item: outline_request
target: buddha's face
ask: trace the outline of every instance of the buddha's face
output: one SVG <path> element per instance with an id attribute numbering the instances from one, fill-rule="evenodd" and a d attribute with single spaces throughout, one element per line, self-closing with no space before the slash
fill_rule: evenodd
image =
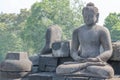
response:
<path id="1" fill-rule="evenodd" d="M 89 26 L 95 24 L 97 22 L 98 18 L 98 17 L 97 13 L 96 13 L 91 10 L 88 10 L 84 11 L 83 15 L 84 23 Z"/>

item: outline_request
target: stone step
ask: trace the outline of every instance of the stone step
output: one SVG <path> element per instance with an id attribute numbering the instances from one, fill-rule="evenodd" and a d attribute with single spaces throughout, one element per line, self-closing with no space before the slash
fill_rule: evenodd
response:
<path id="1" fill-rule="evenodd" d="M 120 75 L 113 77 L 115 78 L 109 79 L 104 79 L 91 77 L 87 77 L 75 76 L 64 76 L 56 75 L 55 73 L 51 72 L 39 72 L 41 73 L 30 74 L 28 78 L 28 80 L 120 80 Z"/>
<path id="2" fill-rule="evenodd" d="M 56 73 L 48 72 L 42 72 L 40 73 L 30 74 L 29 76 L 29 80 L 52 80 L 52 78 L 55 74 Z"/>
<path id="3" fill-rule="evenodd" d="M 8 78 L 10 79 L 6 78 L 0 78 L 0 80 L 30 80 L 28 78 L 24 78 L 12 79 Z"/>

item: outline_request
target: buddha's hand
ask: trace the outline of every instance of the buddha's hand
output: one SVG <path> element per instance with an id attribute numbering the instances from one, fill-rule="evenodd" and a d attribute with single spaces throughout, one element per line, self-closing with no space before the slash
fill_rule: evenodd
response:
<path id="1" fill-rule="evenodd" d="M 82 63 L 86 61 L 85 58 L 81 58 L 80 56 L 78 57 L 74 57 L 73 59 L 75 62 Z"/>
<path id="2" fill-rule="evenodd" d="M 86 59 L 79 56 L 75 53 L 72 55 L 73 60 L 75 60 L 77 62 L 82 62 Z"/>
<path id="3" fill-rule="evenodd" d="M 96 66 L 94 65 L 99 66 L 104 66 L 108 64 L 104 62 L 86 62 L 87 67 L 88 66 L 91 66 L 93 65 Z"/>
<path id="4" fill-rule="evenodd" d="M 88 58 L 87 57 L 86 62 L 99 62 L 98 58 Z"/>

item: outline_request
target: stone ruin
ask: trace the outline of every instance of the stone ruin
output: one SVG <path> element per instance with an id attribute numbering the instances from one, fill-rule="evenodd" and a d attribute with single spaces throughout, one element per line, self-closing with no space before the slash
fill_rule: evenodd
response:
<path id="1" fill-rule="evenodd" d="M 5 60 L 0 63 L 0 80 L 11 80 L 19 78 L 21 78 L 28 75 L 31 71 L 32 66 L 32 62 L 30 61 L 26 52 L 9 52 L 6 56 Z"/>
<path id="2" fill-rule="evenodd" d="M 59 41 L 61 41 L 62 36 L 62 32 L 61 28 L 57 25 L 51 25 L 47 30 L 45 36 L 45 45 L 41 52 L 39 53 L 43 54 L 47 54 L 52 53 L 52 43 Z"/>
<path id="3" fill-rule="evenodd" d="M 59 26 L 55 25 L 51 26 L 47 29 L 45 39 L 46 37 L 46 41 L 45 45 L 40 54 L 37 54 L 28 58 L 28 57 L 27 53 L 23 52 L 12 52 L 8 53 L 5 59 L 5 60 L 0 63 L 0 80 L 120 80 L 120 41 L 111 43 L 111 41 L 109 33 L 105 27 L 103 27 L 96 25 L 99 15 L 97 7 L 95 7 L 93 3 L 88 3 L 83 9 L 83 16 L 85 24 L 85 25 L 75 30 L 74 30 L 72 38 L 72 43 L 71 45 L 71 41 L 62 41 L 61 36 L 62 36 L 62 32 Z M 86 57 L 81 56 L 80 51 L 77 52 L 77 48 L 81 47 L 79 45 L 80 42 L 84 42 L 80 44 L 84 46 L 81 48 L 86 48 L 85 46 L 87 45 L 88 52 L 82 55 L 87 56 L 89 57 L 84 58 Z M 88 73 L 89 71 L 87 73 L 89 74 L 85 74 L 80 71 L 86 72 L 86 68 L 88 70 L 93 70 L 90 72 L 96 72 L 97 74 Z M 99 56 L 100 54 L 96 56 L 96 48 L 98 53 L 101 53 L 105 55 Z M 72 50 L 75 53 L 77 53 L 77 58 L 75 54 L 73 55 L 71 54 Z M 100 46 L 100 45 L 102 45 L 104 51 L 102 53 L 102 47 L 100 52 Z M 94 53 L 90 53 L 91 48 Z M 85 35 L 87 30 L 89 34 Z M 79 60 L 81 62 L 77 62 L 75 59 Z M 83 54 L 85 52 L 86 49 L 81 49 L 84 50 Z M 102 31 L 102 35 L 100 36 L 101 32 L 99 31 Z M 111 55 L 112 54 L 112 58 L 109 58 Z M 100 37 L 101 42 L 99 40 Z M 95 45 L 91 45 L 91 43 L 93 44 Z M 113 47 L 113 51 L 112 53 L 112 49 Z M 93 56 L 95 57 L 91 57 L 91 55 Z M 85 65 L 83 64 L 87 64 L 87 66 Z M 110 76 L 111 74 L 112 72 L 112 76 Z M 85 45 L 83 43 L 87 44 Z M 90 69 L 88 69 L 89 66 Z M 109 59 L 108 61 L 106 60 Z M 77 69 L 76 67 L 77 64 Z M 111 72 L 108 71 L 113 71 Z M 115 76 L 114 74 L 115 71 Z"/>
<path id="4" fill-rule="evenodd" d="M 5 60 L 0 63 L 0 80 L 120 80 L 120 47 L 120 42 L 114 42 L 112 43 L 113 49 L 113 54 L 109 61 L 108 62 L 114 69 L 115 73 L 115 77 L 111 79 L 107 79 L 101 78 L 98 76 L 85 76 L 82 74 L 77 74 L 61 75 L 56 74 L 56 70 L 57 66 L 64 63 L 65 62 L 73 61 L 73 60 L 70 56 L 70 41 L 54 41 L 51 46 L 52 52 L 53 53 L 47 54 L 39 54 L 29 57 L 29 60 L 27 53 L 23 52 L 9 52 L 6 56 Z M 60 35 L 62 34 L 60 33 L 59 33 Z"/>

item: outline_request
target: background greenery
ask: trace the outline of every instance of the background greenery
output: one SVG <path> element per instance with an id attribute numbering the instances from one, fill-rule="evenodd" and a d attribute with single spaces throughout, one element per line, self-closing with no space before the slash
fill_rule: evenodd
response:
<path id="1" fill-rule="evenodd" d="M 32 5 L 30 10 L 25 9 L 21 9 L 19 14 L 13 14 L 15 13 L 10 14 L 6 13 L 0 13 L 0 61 L 3 59 L 8 51 L 13 51 L 11 52 L 18 51 L 25 51 L 29 53 L 29 55 L 31 55 L 35 53 L 40 53 L 40 51 L 45 43 L 45 32 L 47 28 L 51 25 L 57 24 L 58 25 L 62 28 L 63 32 L 63 36 L 62 39 L 65 40 L 70 40 L 71 38 L 72 31 L 76 28 L 83 24 L 83 20 L 81 12 L 82 12 L 83 4 L 85 4 L 78 0 L 75 0 L 75 3 L 70 4 L 69 0 L 44 0 L 41 2 L 37 2 Z M 111 13 L 106 17 L 105 22 L 105 24 L 104 24 L 110 31 L 112 36 L 112 40 L 115 41 L 120 39 L 120 26 L 119 28 L 120 22 L 120 14 L 115 13 Z"/>

